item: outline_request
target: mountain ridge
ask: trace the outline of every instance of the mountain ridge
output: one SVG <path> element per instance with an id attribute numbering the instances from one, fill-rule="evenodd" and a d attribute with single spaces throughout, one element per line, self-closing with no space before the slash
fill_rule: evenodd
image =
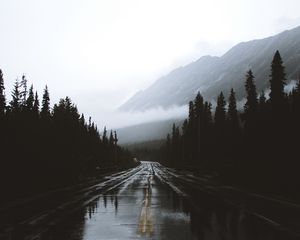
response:
<path id="1" fill-rule="evenodd" d="M 222 90 L 226 96 L 231 88 L 235 88 L 238 100 L 244 96 L 244 78 L 246 72 L 251 68 L 254 73 L 258 91 L 269 87 L 269 74 L 271 61 L 276 50 L 280 51 L 286 70 L 288 80 L 297 79 L 300 72 L 300 26 L 293 29 L 284 31 L 276 35 L 261 39 L 257 39 L 239 43 L 230 49 L 220 57 L 207 55 L 201 57 L 197 60 L 191 63 L 173 70 L 161 77 L 146 89 L 138 92 L 118 109 L 125 111 L 143 111 L 152 108 L 160 107 L 167 108 L 176 105 L 181 106 L 186 104 L 195 97 L 199 90 L 207 100 L 213 100 Z"/>

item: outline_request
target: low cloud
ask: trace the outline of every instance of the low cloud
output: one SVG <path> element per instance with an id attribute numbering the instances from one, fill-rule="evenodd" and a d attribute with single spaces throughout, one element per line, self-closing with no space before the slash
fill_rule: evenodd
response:
<path id="1" fill-rule="evenodd" d="M 97 120 L 98 127 L 106 126 L 109 129 L 114 129 L 144 123 L 156 121 L 166 120 L 173 119 L 182 119 L 187 117 L 188 113 L 188 105 L 182 106 L 174 106 L 167 109 L 163 109 L 162 107 L 154 108 L 144 111 L 133 111 L 127 112 L 118 110 L 114 111 L 109 111 L 103 112 L 98 116 L 94 116 L 94 119 L 98 119 Z"/>

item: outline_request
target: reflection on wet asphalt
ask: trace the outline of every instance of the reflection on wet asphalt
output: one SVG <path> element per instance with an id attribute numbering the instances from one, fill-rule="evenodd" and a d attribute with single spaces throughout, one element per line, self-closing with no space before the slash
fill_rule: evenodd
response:
<path id="1" fill-rule="evenodd" d="M 168 190 L 150 173 L 149 174 L 148 167 L 145 171 L 141 171 L 137 177 L 104 196 L 98 202 L 98 207 L 95 213 L 90 216 L 86 216 L 86 220 L 83 235 L 83 239 L 142 239 L 192 239 L 192 235 L 190 231 L 190 219 L 188 215 L 184 213 L 179 209 L 173 209 L 172 199 Z"/>
<path id="2" fill-rule="evenodd" d="M 299 238 L 290 236 L 284 231 L 278 230 L 278 227 L 246 213 L 244 206 L 230 207 L 222 202 L 204 193 L 191 193 L 189 197 L 180 193 L 179 188 L 185 189 L 178 184 L 173 188 L 160 176 L 160 165 L 144 162 L 139 168 L 114 176 L 114 182 L 109 184 L 112 180 L 105 181 L 106 191 L 100 183 L 101 191 L 96 188 L 89 187 L 82 190 L 79 197 L 66 198 L 63 204 L 49 210 L 45 210 L 28 219 L 18 216 L 18 212 L 11 211 L 10 221 L 0 215 L 0 221 L 2 225 L 0 229 L 0 239 L 20 239 L 71 240 L 150 239 L 187 240 L 191 239 L 212 240 L 254 240 L 258 239 L 269 240 L 290 240 Z M 87 196 L 82 199 L 82 195 Z"/>

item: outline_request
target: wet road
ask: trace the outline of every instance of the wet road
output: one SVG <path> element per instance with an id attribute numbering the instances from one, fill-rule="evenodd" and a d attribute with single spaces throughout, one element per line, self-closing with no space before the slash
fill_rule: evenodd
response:
<path id="1" fill-rule="evenodd" d="M 88 183 L 61 189 L 43 195 L 21 200 L 0 208 L 0 239 L 44 239 L 48 240 L 65 239 L 75 240 L 122 239 L 170 239 L 237 240 L 272 239 L 279 240 L 300 239 L 297 230 L 299 226 L 300 217 L 298 206 L 282 201 L 278 201 L 244 193 L 237 189 L 219 186 L 206 178 L 197 176 L 190 172 L 185 171 L 181 172 L 164 167 L 157 163 L 143 162 L 139 167 L 119 173 L 110 175 Z"/>

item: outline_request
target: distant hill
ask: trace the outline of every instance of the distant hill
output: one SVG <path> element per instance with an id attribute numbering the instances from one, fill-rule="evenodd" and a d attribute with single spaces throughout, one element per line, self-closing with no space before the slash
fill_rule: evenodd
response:
<path id="1" fill-rule="evenodd" d="M 232 87 L 237 91 L 237 96 L 240 100 L 244 95 L 245 72 L 251 68 L 254 74 L 258 90 L 259 91 L 268 87 L 269 85 L 270 64 L 276 50 L 279 50 L 283 59 L 286 70 L 288 80 L 294 79 L 298 79 L 300 72 L 300 26 L 291 30 L 285 31 L 277 35 L 263 39 L 240 43 L 232 48 L 221 57 L 217 57 L 205 56 L 194 62 L 183 67 L 178 68 L 154 82 L 150 87 L 143 91 L 137 93 L 119 108 L 125 111 L 132 111 L 136 110 L 140 111 L 160 106 L 166 108 L 175 105 L 184 105 L 194 98 L 199 90 L 208 101 L 214 98 L 223 90 L 226 95 Z"/>

